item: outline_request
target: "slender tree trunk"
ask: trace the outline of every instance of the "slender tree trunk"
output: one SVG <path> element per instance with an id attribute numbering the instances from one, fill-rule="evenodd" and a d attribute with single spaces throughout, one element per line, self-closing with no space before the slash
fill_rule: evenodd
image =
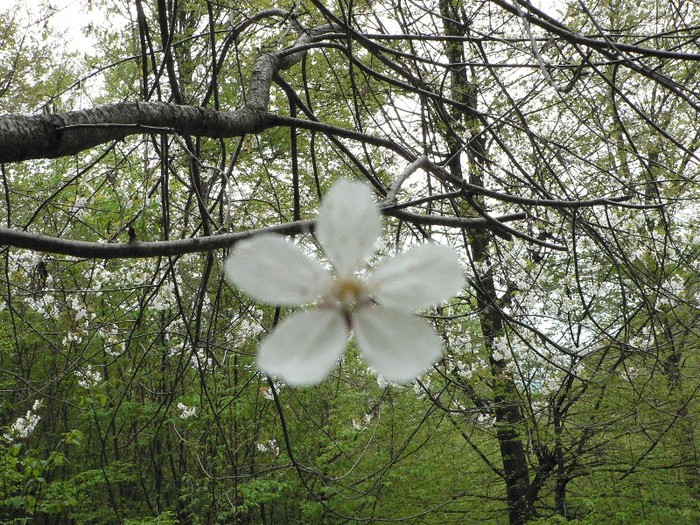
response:
<path id="1" fill-rule="evenodd" d="M 556 477 L 554 494 L 555 500 L 555 507 L 557 514 L 565 518 L 568 518 L 567 503 L 567 486 L 569 479 L 565 463 L 562 443 L 563 421 L 563 416 L 558 405 L 554 407 L 553 420 L 555 436 L 555 448 L 554 453 L 556 464 Z"/>
<path id="2" fill-rule="evenodd" d="M 664 331 L 670 347 L 669 353 L 663 362 L 663 368 L 669 387 L 669 393 L 675 404 L 678 416 L 677 429 L 675 433 L 678 446 L 679 460 L 686 465 L 683 469 L 683 478 L 695 498 L 700 498 L 700 471 L 699 466 L 700 460 L 696 444 L 694 423 L 688 409 L 686 397 L 683 393 L 683 375 L 681 367 L 682 352 L 680 346 L 675 343 L 676 337 L 682 341 L 683 335 L 676 334 L 665 322 Z"/>
<path id="3" fill-rule="evenodd" d="M 496 430 L 503 466 L 503 476 L 505 484 L 510 525 L 523 525 L 533 514 L 530 478 L 526 454 L 520 432 L 523 417 L 516 385 L 507 369 L 507 361 L 494 351 L 496 339 L 503 331 L 503 319 L 497 306 L 498 300 L 492 271 L 481 268 L 490 268 L 489 245 L 491 241 L 491 232 L 470 231 L 466 241 L 474 263 L 474 267 L 480 269 L 475 279 L 476 296 L 483 342 L 490 359 Z M 451 159 L 449 167 L 453 175 L 476 185 L 484 186 L 483 167 L 485 156 L 483 137 L 479 136 L 480 127 L 477 115 L 477 86 L 468 80 L 463 42 L 459 40 L 452 40 L 447 45 L 446 54 L 451 65 L 450 76 L 451 98 L 465 104 L 469 111 L 463 112 L 452 111 L 446 139 L 450 147 Z M 440 9 L 446 36 L 463 37 L 468 33 L 468 22 L 462 19 L 458 2 L 454 0 L 440 0 Z M 464 142 L 466 142 L 468 174 L 463 173 L 461 152 L 465 151 Z M 460 130 L 467 130 L 464 137 L 457 136 Z"/>

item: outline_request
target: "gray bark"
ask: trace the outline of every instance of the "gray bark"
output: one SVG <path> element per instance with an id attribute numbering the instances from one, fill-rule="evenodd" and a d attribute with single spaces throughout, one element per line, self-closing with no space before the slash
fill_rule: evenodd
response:
<path id="1" fill-rule="evenodd" d="M 222 112 L 200 107 L 186 106 L 157 102 L 124 102 L 84 110 L 52 115 L 20 116 L 7 115 L 0 117 L 0 162 L 14 162 L 32 159 L 53 158 L 75 154 L 101 144 L 122 139 L 129 135 L 145 133 L 173 133 L 211 137 L 232 137 L 259 132 L 274 125 L 276 121 L 275 116 L 264 111 L 247 107 L 231 112 Z"/>

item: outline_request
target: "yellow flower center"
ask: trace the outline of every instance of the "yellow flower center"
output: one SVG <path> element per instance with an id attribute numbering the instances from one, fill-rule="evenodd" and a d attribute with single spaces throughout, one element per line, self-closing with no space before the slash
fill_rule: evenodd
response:
<path id="1" fill-rule="evenodd" d="M 341 309 L 347 314 L 351 314 L 357 306 L 368 301 L 369 297 L 364 283 L 353 277 L 351 278 L 339 278 L 334 283 L 327 298 L 326 298 L 329 303 L 337 305 Z"/>

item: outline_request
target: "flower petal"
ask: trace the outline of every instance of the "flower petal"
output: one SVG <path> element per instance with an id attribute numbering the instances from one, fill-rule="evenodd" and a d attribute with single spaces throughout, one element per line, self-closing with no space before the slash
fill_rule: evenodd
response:
<path id="1" fill-rule="evenodd" d="M 435 331 L 427 321 L 411 313 L 382 307 L 359 308 L 353 315 L 353 329 L 360 349 L 369 365 L 385 378 L 393 382 L 408 382 L 429 368 L 442 354 L 442 344 Z"/>
<path id="2" fill-rule="evenodd" d="M 280 324 L 273 331 L 263 342 L 260 347 L 257 360 L 257 366 L 261 371 L 282 378 L 288 385 L 310 385 L 320 382 L 334 366 L 344 352 L 349 333 L 345 319 L 337 309 L 319 309 L 294 313 Z"/>
<path id="3" fill-rule="evenodd" d="M 464 286 L 465 278 L 456 253 L 452 248 L 430 243 L 426 243 L 414 247 L 408 251 L 381 262 L 373 271 L 367 280 L 367 287 L 373 297 L 380 305 L 406 311 L 412 311 L 434 305 L 446 300 L 454 295 Z"/>
<path id="4" fill-rule="evenodd" d="M 316 229 L 316 235 L 326 255 L 340 276 L 346 277 L 361 268 L 372 253 L 382 228 L 380 213 L 372 198 L 372 190 L 364 183 L 341 180 L 332 186 L 322 202 Z"/>
<path id="5" fill-rule="evenodd" d="M 332 279 L 329 273 L 322 265 L 305 254 L 300 247 L 278 236 L 265 234 L 238 243 L 233 254 L 224 262 L 224 271 L 229 280 L 256 300 L 279 305 L 298 305 L 311 303 L 330 288 Z"/>

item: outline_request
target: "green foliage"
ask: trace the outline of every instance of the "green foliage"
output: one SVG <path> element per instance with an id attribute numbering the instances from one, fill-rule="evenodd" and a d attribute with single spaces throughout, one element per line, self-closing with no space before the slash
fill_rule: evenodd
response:
<path id="1" fill-rule="evenodd" d="M 152 517 L 134 518 L 128 518 L 124 520 L 125 525 L 175 525 L 181 522 L 175 518 L 174 514 L 170 510 Z"/>
<path id="2" fill-rule="evenodd" d="M 42 458 L 37 449 L 27 449 L 18 443 L 8 444 L 0 439 L 0 519 L 0 523 L 26 523 L 32 520 L 38 520 L 48 517 L 60 517 L 79 507 L 83 494 L 70 480 L 62 480 L 58 477 L 70 464 L 68 457 L 61 451 L 55 449 Z M 58 448 L 63 448 L 63 444 L 74 448 L 79 445 L 75 438 L 81 432 L 75 431 L 70 433 L 59 443 Z"/>
<path id="3" fill-rule="evenodd" d="M 255 303 L 225 282 L 220 267 L 226 251 L 148 259 L 92 260 L 2 247 L 0 262 L 0 434 L 0 467 L 0 523 L 175 524 L 505 523 L 508 510 L 504 466 L 521 444 L 536 525 L 700 523 L 698 309 L 698 177 L 699 113 L 693 106 L 698 60 L 675 60 L 626 51 L 613 57 L 571 42 L 531 25 L 545 65 L 536 63 L 520 18 L 489 4 L 455 1 L 436 4 L 367 1 L 323 4 L 361 34 L 320 35 L 302 61 L 279 73 L 270 91 L 270 111 L 356 132 L 357 137 L 285 126 L 225 139 L 174 136 L 166 127 L 99 146 L 74 156 L 1 165 L 3 226 L 73 240 L 107 243 L 128 242 L 131 227 L 140 243 L 246 231 L 316 216 L 321 196 L 338 177 L 365 178 L 388 190 L 413 156 L 423 154 L 446 170 L 454 158 L 465 176 L 482 182 L 495 196 L 482 199 L 489 215 L 527 212 L 527 219 L 509 224 L 537 240 L 566 247 L 565 252 L 518 238 L 507 240 L 480 232 L 389 218 L 381 251 L 389 255 L 427 237 L 459 247 L 471 284 L 454 303 L 426 312 L 444 337 L 446 358 L 414 386 L 387 385 L 376 378 L 353 348 L 323 384 L 301 390 L 270 382 L 254 370 L 257 344 L 289 311 Z M 261 54 L 290 48 L 298 38 L 290 19 L 310 30 L 330 21 L 316 2 L 168 2 L 161 18 L 157 2 L 91 1 L 103 19 L 84 32 L 96 42 L 89 54 L 68 51 L 51 27 L 48 3 L 40 25 L 19 12 L 0 12 L 0 107 L 3 113 L 51 113 L 126 100 L 173 101 L 227 112 L 242 107 L 250 91 L 249 79 Z M 598 35 L 604 27 L 611 42 L 680 53 L 695 43 L 699 14 L 686 4 L 669 13 L 663 5 L 621 1 L 588 2 L 593 17 L 571 2 L 560 17 L 574 34 Z M 419 169 L 405 180 L 397 199 L 411 212 L 456 220 L 481 216 L 438 172 Z M 564 207 L 567 200 L 622 196 L 638 207 Z M 39 399 L 41 422 L 25 436 L 9 432 Z M 439 41 L 446 30 L 439 6 L 450 8 L 461 36 Z M 565 84 L 574 79 L 568 91 L 550 86 L 542 70 Z M 304 231 L 295 240 L 312 252 L 316 241 Z M 502 415 L 514 406 L 522 417 L 514 421 Z M 475 109 L 453 104 L 476 96 Z M 393 147 L 378 146 L 369 136 L 390 140 Z M 448 54 L 460 57 L 458 68 L 447 64 Z M 474 152 L 482 139 L 484 160 Z"/>

